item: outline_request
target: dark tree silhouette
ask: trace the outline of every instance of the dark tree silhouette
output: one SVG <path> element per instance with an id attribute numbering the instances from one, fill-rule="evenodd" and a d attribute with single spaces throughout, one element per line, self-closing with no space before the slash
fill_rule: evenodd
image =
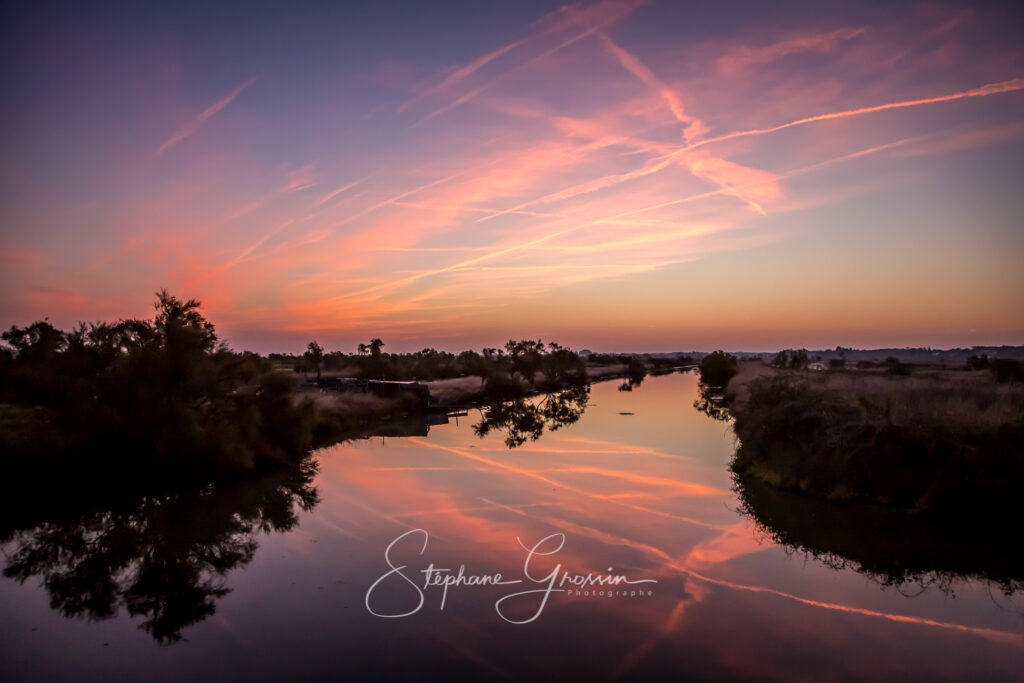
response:
<path id="1" fill-rule="evenodd" d="M 304 355 L 304 359 L 315 367 L 317 375 L 317 382 L 319 383 L 321 379 L 321 365 L 323 361 L 324 355 L 322 347 L 315 341 L 311 341 L 308 345 L 307 350 Z"/>
<path id="2" fill-rule="evenodd" d="M 710 386 L 724 387 L 732 377 L 738 373 L 738 362 L 735 356 L 720 350 L 707 355 L 701 360 L 699 368 L 702 382 Z"/>
<path id="3" fill-rule="evenodd" d="M 0 368 L 0 403 L 6 404 L 0 432 L 0 452 L 4 452 L 8 486 L 0 486 L 0 509 L 12 498 L 30 503 L 33 483 L 45 481 L 50 488 L 63 484 L 70 490 L 141 489 L 183 483 L 196 484 L 301 459 L 312 443 L 313 404 L 295 401 L 291 378 L 276 372 L 270 362 L 250 353 L 235 354 L 219 344 L 213 325 L 201 315 L 198 300 L 180 300 L 163 290 L 157 293 L 154 319 L 93 323 L 63 333 L 44 321 L 3 333 L 3 338 L 12 348 L 13 354 Z"/>

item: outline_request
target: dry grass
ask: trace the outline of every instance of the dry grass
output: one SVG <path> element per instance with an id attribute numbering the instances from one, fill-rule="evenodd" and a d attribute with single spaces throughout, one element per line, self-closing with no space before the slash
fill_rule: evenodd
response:
<path id="1" fill-rule="evenodd" d="M 886 375 L 881 370 L 817 371 L 778 370 L 757 362 L 745 362 L 727 387 L 727 394 L 734 408 L 742 410 L 749 398 L 751 383 L 761 377 L 781 377 L 788 381 L 802 384 L 813 393 L 837 398 L 849 405 L 861 409 L 864 419 L 873 423 L 901 426 L 913 421 L 938 424 L 955 429 L 991 429 L 1024 416 L 1024 385 L 1012 383 L 996 383 L 989 372 L 951 369 L 924 370 L 911 376 Z"/>
<path id="2" fill-rule="evenodd" d="M 598 380 L 604 378 L 619 377 L 627 374 L 628 366 L 624 364 L 615 364 L 613 365 L 588 365 L 586 369 L 587 377 L 591 380 Z"/>
<path id="3" fill-rule="evenodd" d="M 741 442 L 733 467 L 736 471 L 784 488 L 794 488 L 837 500 L 859 499 L 918 507 L 1006 504 L 1024 482 L 1024 384 L 996 382 L 990 373 L 950 369 L 920 369 L 910 376 L 888 375 L 878 371 L 809 371 L 779 370 L 756 363 L 744 363 L 727 388 L 730 411 L 735 418 L 734 429 Z"/>
<path id="4" fill-rule="evenodd" d="M 362 415 L 383 413 L 394 408 L 396 403 L 394 398 L 383 397 L 368 393 L 352 392 L 310 392 L 302 394 L 301 398 L 310 398 L 319 409 L 341 411 Z"/>
<path id="5" fill-rule="evenodd" d="M 431 381 L 426 383 L 430 390 L 431 396 L 442 399 L 451 404 L 458 404 L 470 401 L 481 394 L 484 388 L 484 384 L 481 378 L 473 376 Z"/>

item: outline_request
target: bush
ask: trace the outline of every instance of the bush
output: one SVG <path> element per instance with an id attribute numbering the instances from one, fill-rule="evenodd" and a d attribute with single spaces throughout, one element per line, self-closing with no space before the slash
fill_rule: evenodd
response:
<path id="1" fill-rule="evenodd" d="M 496 373 L 488 376 L 485 382 L 483 393 L 483 397 L 485 401 L 505 401 L 523 397 L 528 393 L 527 388 L 522 383 L 506 373 Z"/>
<path id="2" fill-rule="evenodd" d="M 900 362 L 897 358 L 890 356 L 885 360 L 883 364 L 886 368 L 885 373 L 889 375 L 906 376 L 911 375 L 911 366 L 908 364 Z"/>
<path id="3" fill-rule="evenodd" d="M 724 387 L 732 377 L 738 373 L 738 362 L 735 356 L 719 350 L 706 356 L 701 360 L 699 368 L 702 382 L 709 386 Z"/>
<path id="4" fill-rule="evenodd" d="M 994 359 L 989 363 L 989 368 L 997 382 L 1003 383 L 1007 382 L 1024 380 L 1024 364 L 1012 359 Z"/>

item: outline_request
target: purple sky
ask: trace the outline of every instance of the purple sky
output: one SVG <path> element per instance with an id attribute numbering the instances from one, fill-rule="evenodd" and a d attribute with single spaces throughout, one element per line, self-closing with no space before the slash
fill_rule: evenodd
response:
<path id="1" fill-rule="evenodd" d="M 234 348 L 298 352 L 312 338 L 334 351 L 381 336 L 391 349 L 492 347 L 512 337 L 537 337 L 604 350 L 1024 344 L 1024 198 L 1024 73 L 1021 12 L 1007 4 L 919 3 L 694 3 L 607 1 L 583 3 L 284 3 L 107 5 L 28 3 L 3 9 L 0 195 L 0 326 L 21 325 L 48 316 L 55 324 L 148 315 L 156 288 L 197 299 Z"/>

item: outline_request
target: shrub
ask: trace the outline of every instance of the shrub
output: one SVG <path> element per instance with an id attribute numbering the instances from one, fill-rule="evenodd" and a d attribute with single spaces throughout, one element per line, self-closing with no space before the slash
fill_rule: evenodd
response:
<path id="1" fill-rule="evenodd" d="M 702 382 L 708 386 L 724 387 L 732 377 L 738 373 L 738 362 L 735 356 L 719 350 L 704 357 L 701 361 L 699 368 Z"/>
<path id="2" fill-rule="evenodd" d="M 483 398 L 487 401 L 504 401 L 524 397 L 527 393 L 527 388 L 521 383 L 507 373 L 495 373 L 488 376 L 485 382 L 483 393 Z"/>
<path id="3" fill-rule="evenodd" d="M 989 365 L 989 368 L 997 382 L 1003 383 L 1007 382 L 1024 380 L 1024 364 L 1012 359 L 993 359 Z"/>

